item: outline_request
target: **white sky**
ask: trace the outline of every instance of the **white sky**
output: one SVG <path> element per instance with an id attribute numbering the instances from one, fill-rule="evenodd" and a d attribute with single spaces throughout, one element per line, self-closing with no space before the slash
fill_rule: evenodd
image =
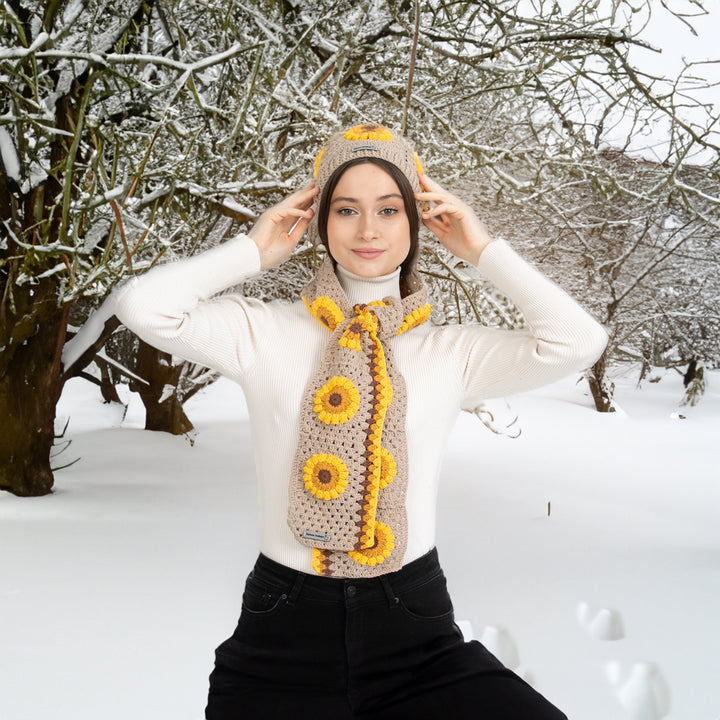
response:
<path id="1" fill-rule="evenodd" d="M 682 87 L 694 100 L 712 105 L 717 113 L 720 109 L 720 47 L 718 43 L 717 30 L 720 25 L 720 11 L 717 0 L 704 0 L 705 9 L 709 14 L 701 15 L 694 3 L 689 0 L 665 0 L 671 10 L 697 15 L 688 19 L 695 29 L 697 35 L 668 11 L 660 0 L 652 0 L 652 14 L 641 36 L 662 52 L 658 53 L 636 47 L 631 50 L 630 58 L 633 65 L 646 72 L 673 79 L 681 73 L 686 63 L 703 63 L 694 67 L 686 74 Z M 658 159 L 663 159 L 663 143 L 657 139 L 663 135 L 662 129 L 658 128 L 653 141 L 657 142 L 656 155 Z M 683 119 L 700 121 L 702 114 L 699 110 L 686 110 Z M 636 22 L 641 25 L 647 21 L 647 13 L 638 13 Z M 698 85 L 704 85 L 707 80 L 714 84 L 713 88 L 699 90 Z M 644 139 L 638 138 L 638 147 L 643 143 L 652 144 L 653 136 Z M 720 128 L 715 127 L 714 141 L 720 143 Z M 694 157 L 695 162 L 702 162 L 705 155 Z"/>
<path id="2" fill-rule="evenodd" d="M 655 52 L 632 46 L 630 50 L 630 62 L 634 67 L 650 75 L 674 81 L 683 70 L 685 63 L 703 63 L 693 67 L 692 72 L 686 73 L 681 85 L 688 98 L 687 106 L 705 103 L 720 113 L 720 42 L 717 31 L 720 27 L 720 0 L 699 0 L 704 4 L 703 13 L 698 9 L 697 0 L 649 0 L 649 4 L 642 0 L 597 0 L 597 12 L 600 17 L 609 17 L 614 6 L 617 11 L 616 28 L 626 26 L 628 16 L 632 17 L 633 25 L 640 37 L 661 52 Z M 654 161 L 663 161 L 667 159 L 669 124 L 659 111 L 651 126 L 631 125 L 631 119 L 612 115 L 606 126 L 606 142 L 625 148 L 628 134 L 633 138 L 627 151 Z M 701 108 L 686 108 L 677 111 L 683 120 L 706 128 L 709 113 Z M 530 15 L 547 11 L 549 0 L 519 0 L 517 9 Z M 686 162 L 702 164 L 712 159 L 715 153 L 698 152 L 685 158 Z M 672 13 L 685 13 L 689 22 L 696 29 L 697 35 Z M 568 11 L 581 0 L 557 0 Z M 720 146 L 720 127 L 715 126 L 712 140 Z M 698 86 L 715 83 L 711 89 L 699 90 Z M 587 115 L 592 116 L 591 108 L 584 108 Z M 640 7 L 639 11 L 632 13 L 632 6 Z M 614 130 L 608 130 L 614 123 Z"/>
<path id="3" fill-rule="evenodd" d="M 717 31 L 720 27 L 720 11 L 717 0 L 704 0 L 709 14 L 690 20 L 697 32 L 697 36 L 662 7 L 660 0 L 655 0 L 657 8 L 642 36 L 663 52 L 657 53 L 637 49 L 633 51 L 633 59 L 636 64 L 651 68 L 670 77 L 674 77 L 682 70 L 684 62 L 703 62 L 703 65 L 696 67 L 695 71 L 716 83 L 716 88 L 702 96 L 703 100 L 713 102 L 716 107 L 720 107 L 720 49 L 718 42 Z M 669 8 L 687 8 L 691 4 L 684 0 L 668 0 Z"/>

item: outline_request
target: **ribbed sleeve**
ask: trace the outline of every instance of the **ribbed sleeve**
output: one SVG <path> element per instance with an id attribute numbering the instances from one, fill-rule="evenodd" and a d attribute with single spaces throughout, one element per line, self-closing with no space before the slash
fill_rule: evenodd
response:
<path id="1" fill-rule="evenodd" d="M 255 243 L 246 236 L 242 235 L 201 254 L 157 267 L 127 283 L 117 291 L 114 310 L 119 319 L 145 341 L 163 350 L 215 369 L 237 380 L 253 363 L 258 347 L 264 309 L 262 302 L 231 295 L 212 297 L 260 271 L 260 257 Z"/>
<path id="2" fill-rule="evenodd" d="M 483 251 L 477 269 L 516 304 L 526 320 L 526 329 L 522 331 L 501 330 L 477 326 L 460 326 L 452 329 L 452 353 L 455 357 L 454 367 L 462 367 L 462 380 L 465 390 L 464 407 L 473 407 L 484 399 L 514 394 L 543 385 L 590 366 L 600 357 L 607 343 L 607 332 L 584 309 L 557 285 L 519 256 L 505 241 L 495 240 Z"/>

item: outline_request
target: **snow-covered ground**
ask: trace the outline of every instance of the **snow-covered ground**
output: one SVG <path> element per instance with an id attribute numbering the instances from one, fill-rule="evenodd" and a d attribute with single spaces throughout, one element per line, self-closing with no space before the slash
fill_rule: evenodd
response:
<path id="1" fill-rule="evenodd" d="M 718 720 L 720 716 L 720 421 L 720 373 L 710 373 L 707 397 L 695 408 L 677 408 L 683 387 L 676 372 L 636 390 L 633 375 L 616 378 L 623 414 L 595 414 L 584 387 L 571 379 L 511 400 L 523 432 L 519 439 L 493 435 L 473 415 L 460 416 L 448 447 L 440 497 L 438 545 L 459 619 L 470 622 L 474 634 L 576 720 Z M 229 381 L 221 380 L 188 404 L 197 432 L 193 440 L 142 431 L 142 409 L 132 397 L 124 421 L 121 408 L 102 405 L 96 388 L 81 379 L 69 383 L 59 406 L 59 428 L 69 416 L 70 447 L 57 458 L 58 466 L 79 456 L 78 463 L 56 473 L 56 493 L 43 498 L 21 499 L 0 492 L 0 719 L 5 720 L 135 720 L 201 720 L 214 647 L 232 632 L 237 618 L 242 585 L 257 553 L 254 476 L 250 435 L 242 392 Z M 508 416 L 501 402 L 493 407 Z"/>

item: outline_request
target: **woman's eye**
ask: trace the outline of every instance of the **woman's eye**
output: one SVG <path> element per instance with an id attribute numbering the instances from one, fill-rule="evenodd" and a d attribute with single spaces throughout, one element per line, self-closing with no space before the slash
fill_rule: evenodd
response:
<path id="1" fill-rule="evenodd" d="M 340 208 L 337 213 L 343 216 L 348 216 L 354 214 L 354 210 L 351 208 Z"/>
<path id="2" fill-rule="evenodd" d="M 397 213 L 398 211 L 397 209 L 392 207 L 382 209 L 380 214 L 383 215 L 387 216 L 391 216 Z"/>

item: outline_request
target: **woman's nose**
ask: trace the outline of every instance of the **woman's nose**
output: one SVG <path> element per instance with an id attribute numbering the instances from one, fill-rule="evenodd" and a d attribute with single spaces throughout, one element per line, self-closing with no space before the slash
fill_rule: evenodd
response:
<path id="1" fill-rule="evenodd" d="M 377 226 L 371 214 L 361 216 L 359 228 L 359 233 L 360 237 L 366 240 L 370 240 L 377 237 Z"/>

